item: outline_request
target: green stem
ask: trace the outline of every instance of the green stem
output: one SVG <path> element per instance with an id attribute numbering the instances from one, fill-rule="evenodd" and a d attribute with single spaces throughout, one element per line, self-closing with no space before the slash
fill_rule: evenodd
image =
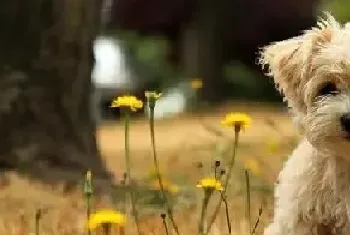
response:
<path id="1" fill-rule="evenodd" d="M 201 214 L 198 226 L 198 234 L 200 235 L 204 235 L 204 226 L 205 216 L 209 201 L 210 197 L 210 196 L 209 192 L 205 192 L 205 195 L 203 199 L 201 210 Z"/>
<path id="2" fill-rule="evenodd" d="M 102 225 L 103 235 L 110 235 L 111 229 L 111 224 L 109 223 L 105 223 L 103 224 Z"/>
<path id="3" fill-rule="evenodd" d="M 35 221 L 35 235 L 39 235 L 40 233 L 39 227 L 40 225 L 40 218 L 37 218 L 36 216 Z"/>
<path id="4" fill-rule="evenodd" d="M 227 221 L 228 231 L 230 235 L 232 231 L 232 229 L 231 223 L 230 219 L 228 207 L 228 203 L 226 198 L 224 194 L 223 195 L 221 191 L 221 198 L 225 205 L 226 223 Z"/>
<path id="5" fill-rule="evenodd" d="M 131 202 L 132 212 L 137 229 L 138 234 L 141 235 L 141 233 L 139 225 L 139 221 L 137 212 L 136 207 L 136 200 L 133 187 L 133 182 L 131 174 L 131 169 L 130 150 L 129 144 L 130 126 L 130 115 L 129 111 L 126 111 L 125 114 L 125 156 L 126 164 L 127 176 L 129 179 L 129 190 Z"/>
<path id="6" fill-rule="evenodd" d="M 91 196 L 89 195 L 87 195 L 87 218 L 88 222 L 90 220 L 91 208 Z M 91 235 L 91 230 L 92 229 L 88 228 L 88 235 Z"/>
<path id="7" fill-rule="evenodd" d="M 228 169 L 227 174 L 225 180 L 223 194 L 225 194 L 227 190 L 229 182 L 231 178 L 232 173 L 234 164 L 235 163 L 236 153 L 238 145 L 239 137 L 239 132 L 235 132 L 234 143 L 233 153 L 232 156 Z"/>
<path id="8" fill-rule="evenodd" d="M 122 202 L 122 208 L 121 210 L 125 215 L 126 211 L 126 203 L 127 199 L 126 201 L 127 196 L 126 191 L 126 184 L 125 180 L 121 180 L 123 181 L 121 183 L 123 187 Z"/>
<path id="9" fill-rule="evenodd" d="M 223 190 L 222 194 L 225 195 L 228 187 L 229 181 L 231 177 L 235 161 L 236 155 L 239 139 L 239 131 L 235 131 L 234 141 L 232 157 L 228 167 L 227 173 L 224 185 L 223 186 Z M 208 234 L 220 210 L 222 202 L 222 198 L 221 198 L 216 206 L 212 217 L 209 222 L 208 227 L 205 234 L 206 235 Z"/>
<path id="10" fill-rule="evenodd" d="M 35 235 L 39 235 L 40 234 L 39 230 L 40 232 L 39 227 L 39 221 L 36 221 L 35 230 Z"/>
<path id="11" fill-rule="evenodd" d="M 256 230 L 260 222 L 260 220 L 262 213 L 263 209 L 262 211 L 262 205 L 259 209 L 258 217 L 252 230 L 252 233 L 250 234 L 254 235 L 256 232 Z"/>
<path id="12" fill-rule="evenodd" d="M 166 235 L 169 235 L 169 232 L 167 224 L 165 217 L 163 220 L 162 218 L 163 225 L 165 229 Z"/>
<path id="13" fill-rule="evenodd" d="M 39 235 L 40 233 L 40 221 L 42 217 L 43 213 L 43 210 L 41 209 L 37 209 L 35 213 L 35 235 Z"/>
<path id="14" fill-rule="evenodd" d="M 150 120 L 149 118 L 150 125 L 151 145 L 152 145 L 153 157 L 154 165 L 159 185 L 160 189 L 160 191 L 163 203 L 165 205 L 167 212 L 168 215 L 174 229 L 177 235 L 181 234 L 180 233 L 175 221 L 174 218 L 171 206 L 169 204 L 167 198 L 165 194 L 164 186 L 162 180 L 161 174 L 160 173 L 157 155 L 156 148 L 155 140 L 154 121 L 154 106 L 149 106 L 150 112 Z"/>
<path id="15" fill-rule="evenodd" d="M 251 199 L 250 192 L 250 182 L 249 173 L 246 169 L 245 171 L 245 175 L 246 187 L 246 214 L 248 222 L 249 230 L 249 234 L 252 234 L 251 222 L 251 203 L 250 197 Z"/>

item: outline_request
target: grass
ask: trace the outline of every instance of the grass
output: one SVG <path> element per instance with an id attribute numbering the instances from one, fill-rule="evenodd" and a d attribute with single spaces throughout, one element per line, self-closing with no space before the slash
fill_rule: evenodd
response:
<path id="1" fill-rule="evenodd" d="M 226 194 L 227 208 L 232 226 L 232 234 L 247 235 L 247 231 L 246 178 L 245 168 L 249 167 L 248 162 L 257 162 L 259 170 L 250 165 L 250 214 L 252 226 L 256 222 L 261 206 L 263 210 L 259 224 L 256 229 L 256 234 L 260 234 L 271 216 L 273 199 L 272 194 L 273 185 L 283 161 L 295 145 L 297 137 L 287 113 L 277 108 L 250 104 L 230 104 L 216 110 L 209 110 L 200 116 L 188 115 L 177 118 L 155 122 L 155 138 L 160 171 L 169 184 L 177 185 L 178 191 L 166 194 L 173 204 L 174 218 L 182 235 L 197 234 L 199 219 L 203 196 L 202 190 L 195 187 L 199 179 L 214 172 L 214 162 L 219 159 L 223 167 L 227 165 L 231 156 L 234 133 L 220 126 L 220 120 L 227 111 L 244 111 L 252 117 L 252 126 L 241 134 L 230 188 Z M 75 235 L 86 234 L 86 204 L 81 189 L 65 193 L 64 184 L 54 187 L 20 177 L 14 172 L 9 172 L 0 179 L 0 234 L 15 235 L 35 234 L 35 215 L 38 209 L 42 210 L 39 230 L 41 235 Z M 132 160 L 132 175 L 137 184 L 133 189 L 137 197 L 136 205 L 139 216 L 141 234 L 165 234 L 164 222 L 167 226 L 168 233 L 173 235 L 172 227 L 166 217 L 163 221 L 161 215 L 164 211 L 155 179 L 148 122 L 147 120 L 131 121 L 130 132 L 130 156 Z M 116 184 L 120 183 L 126 170 L 124 155 L 124 128 L 123 123 L 108 124 L 100 126 L 97 132 L 100 150 L 107 167 L 114 174 Z M 121 208 L 124 194 L 123 185 L 119 185 L 114 195 L 95 196 L 92 201 L 92 208 Z M 212 227 L 210 235 L 228 234 L 225 203 L 221 207 L 219 214 Z M 207 211 L 211 216 L 220 197 L 219 193 L 209 200 Z M 128 219 L 127 234 L 138 234 L 132 218 Z M 276 142 L 272 148 L 270 142 Z"/>

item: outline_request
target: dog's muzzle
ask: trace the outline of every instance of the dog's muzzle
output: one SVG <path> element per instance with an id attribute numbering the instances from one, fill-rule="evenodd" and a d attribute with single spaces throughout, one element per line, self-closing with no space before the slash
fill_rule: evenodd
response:
<path id="1" fill-rule="evenodd" d="M 350 138 L 350 113 L 348 113 L 341 116 L 340 121 L 342 129 L 347 135 L 347 138 Z"/>

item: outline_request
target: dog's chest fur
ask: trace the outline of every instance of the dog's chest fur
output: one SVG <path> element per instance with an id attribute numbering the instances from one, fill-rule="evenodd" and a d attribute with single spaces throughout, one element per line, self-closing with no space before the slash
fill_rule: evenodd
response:
<path id="1" fill-rule="evenodd" d="M 276 188 L 275 194 L 278 204 L 275 213 L 279 213 L 283 218 L 284 210 L 289 207 L 290 211 L 285 214 L 285 219 L 289 221 L 290 225 L 302 223 L 302 229 L 310 230 L 309 234 L 320 235 L 346 235 L 350 234 L 350 164 L 341 159 L 323 154 L 318 152 L 305 140 L 303 140 L 286 163 L 279 177 L 279 183 Z M 293 218 L 288 218 L 291 214 L 296 216 Z M 306 230 L 299 233 L 304 234 Z M 287 230 L 285 234 L 290 234 Z"/>

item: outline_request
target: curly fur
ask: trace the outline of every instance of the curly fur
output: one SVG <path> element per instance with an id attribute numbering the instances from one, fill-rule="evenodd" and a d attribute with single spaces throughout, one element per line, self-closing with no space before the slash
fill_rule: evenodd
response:
<path id="1" fill-rule="evenodd" d="M 301 35 L 284 41 L 273 43 L 262 49 L 259 62 L 263 67 L 268 66 L 268 75 L 273 77 L 277 88 L 283 95 L 295 117 L 296 122 L 305 136 L 284 166 L 279 176 L 279 181 L 275 189 L 275 208 L 274 217 L 271 223 L 265 230 L 264 235 L 350 235 L 350 146 L 349 133 L 344 133 L 340 123 L 340 117 L 345 114 L 350 113 L 350 24 L 342 25 L 335 20 L 331 15 L 327 14 L 326 19 L 321 19 L 316 27 L 306 31 Z M 340 93 L 320 96 L 318 91 L 326 82 L 334 82 Z"/>

